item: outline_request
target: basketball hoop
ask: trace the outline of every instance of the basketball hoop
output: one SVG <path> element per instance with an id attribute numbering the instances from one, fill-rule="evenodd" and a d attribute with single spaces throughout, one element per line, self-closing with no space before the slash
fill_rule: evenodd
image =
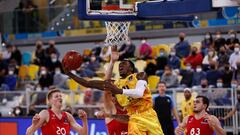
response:
<path id="1" fill-rule="evenodd" d="M 107 35 L 105 41 L 106 45 L 111 45 L 109 46 L 116 45 L 121 45 L 125 43 L 128 39 L 128 34 L 130 23 L 131 22 L 125 22 L 121 21 L 123 22 L 112 21 L 109 21 L 105 22 L 106 29 L 107 31 Z"/>

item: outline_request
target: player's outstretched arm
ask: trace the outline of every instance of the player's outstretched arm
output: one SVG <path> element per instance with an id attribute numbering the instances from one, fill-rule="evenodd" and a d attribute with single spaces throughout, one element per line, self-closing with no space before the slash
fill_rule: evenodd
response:
<path id="1" fill-rule="evenodd" d="M 49 116 L 48 111 L 46 110 L 41 111 L 39 114 L 37 114 L 36 113 L 32 119 L 32 125 L 27 128 L 26 135 L 31 135 L 39 128 L 45 123 L 43 122 L 46 122 Z"/>
<path id="2" fill-rule="evenodd" d="M 119 54 L 117 50 L 117 46 L 111 46 L 111 59 L 105 74 L 105 80 L 110 80 L 112 76 L 113 66 L 114 68 L 115 61 L 117 61 L 119 57 Z M 104 106 L 105 112 L 110 113 L 116 112 L 116 109 L 114 104 L 112 100 L 112 93 L 109 91 L 105 91 L 104 94 L 103 102 L 104 100 Z"/>
<path id="3" fill-rule="evenodd" d="M 68 119 L 70 123 L 71 128 L 77 132 L 78 134 L 83 135 L 88 135 L 88 123 L 87 116 L 86 112 L 85 112 L 82 110 L 78 111 L 78 113 L 79 118 L 83 119 L 82 120 L 83 126 L 80 126 L 76 121 L 71 114 L 67 113 L 68 117 Z"/>
<path id="4" fill-rule="evenodd" d="M 209 126 L 213 128 L 213 129 L 216 133 L 216 135 L 226 135 L 226 133 L 223 128 L 222 128 L 220 123 L 216 116 L 210 115 L 208 115 L 206 116 Z"/>
<path id="5" fill-rule="evenodd" d="M 87 80 L 81 77 L 79 77 L 76 75 L 70 72 L 65 72 L 66 76 L 67 75 L 78 83 L 85 87 L 98 89 L 99 90 L 104 90 L 104 81 L 98 80 Z"/>
<path id="6" fill-rule="evenodd" d="M 123 94 L 127 96 L 129 96 L 135 98 L 140 98 L 144 95 L 144 91 L 145 91 L 147 87 L 146 74 L 143 72 L 139 73 L 137 75 L 138 80 L 134 89 L 120 89 L 109 81 L 110 80 L 105 81 L 105 89 L 110 91 L 114 94 Z"/>
<path id="7" fill-rule="evenodd" d="M 188 120 L 188 116 L 184 117 L 184 118 L 182 122 L 183 123 L 181 123 L 176 127 L 175 132 L 176 135 L 182 135 L 184 133 L 186 125 Z"/>

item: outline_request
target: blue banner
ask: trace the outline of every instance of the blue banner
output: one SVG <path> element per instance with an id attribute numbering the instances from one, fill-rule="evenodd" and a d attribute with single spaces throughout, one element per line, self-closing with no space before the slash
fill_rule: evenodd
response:
<path id="1" fill-rule="evenodd" d="M 32 119 L 30 118 L 0 118 L 0 129 L 1 127 L 0 135 L 6 135 L 10 133 L 12 134 L 10 135 L 15 135 L 11 132 L 16 131 L 15 133 L 17 133 L 16 135 L 21 135 L 26 135 L 26 130 L 31 124 Z M 102 119 L 89 119 L 88 122 L 88 131 L 89 135 L 107 135 L 107 131 L 105 125 L 105 121 Z M 41 130 L 39 129 L 33 134 L 36 135 L 41 135 Z M 70 131 L 70 135 L 77 135 L 79 134 L 72 130 Z M 80 119 L 76 119 L 79 124 L 82 125 L 81 123 L 82 123 Z M 8 126 L 8 128 L 4 128 L 4 126 Z M 13 125 L 17 125 L 18 126 L 13 126 Z"/>

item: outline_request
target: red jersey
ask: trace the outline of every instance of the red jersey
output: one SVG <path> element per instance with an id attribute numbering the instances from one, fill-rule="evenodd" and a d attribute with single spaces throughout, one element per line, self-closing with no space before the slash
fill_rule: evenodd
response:
<path id="1" fill-rule="evenodd" d="M 203 117 L 198 120 L 193 116 L 195 115 L 190 115 L 192 116 L 189 116 L 186 127 L 186 135 L 213 135 L 214 133 L 213 129 L 210 127 L 208 123 L 206 118 Z"/>
<path id="2" fill-rule="evenodd" d="M 111 135 L 123 135 L 127 134 L 128 129 L 128 125 L 127 123 L 123 123 L 118 121 L 114 119 L 106 125 L 108 130 L 108 134 Z M 124 111 L 123 111 L 119 109 L 116 107 L 117 111 L 117 114 L 125 114 L 128 112 Z"/>
<path id="3" fill-rule="evenodd" d="M 48 123 L 47 123 L 41 127 L 42 133 L 42 135 L 69 135 L 70 133 L 70 124 L 67 117 L 67 113 L 66 112 L 62 112 L 62 118 L 60 119 L 57 117 L 53 111 L 49 109 L 48 111 L 49 113 L 49 119 Z"/>

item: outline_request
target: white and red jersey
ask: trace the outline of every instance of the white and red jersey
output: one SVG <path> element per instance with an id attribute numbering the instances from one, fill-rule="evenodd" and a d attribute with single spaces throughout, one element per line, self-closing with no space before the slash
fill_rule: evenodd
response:
<path id="1" fill-rule="evenodd" d="M 53 111 L 49 109 L 48 111 L 49 113 L 49 119 L 48 123 L 47 123 L 41 127 L 42 133 L 42 135 L 69 135 L 70 133 L 70 124 L 67 117 L 67 113 L 66 112 L 62 112 L 62 118 L 60 119 L 57 117 Z"/>
<path id="2" fill-rule="evenodd" d="M 192 116 L 189 116 L 186 127 L 186 135 L 213 135 L 214 133 L 213 129 L 210 127 L 208 123 L 206 118 L 204 117 L 201 118 L 197 120 L 194 116 L 195 115 L 190 115 Z"/>

